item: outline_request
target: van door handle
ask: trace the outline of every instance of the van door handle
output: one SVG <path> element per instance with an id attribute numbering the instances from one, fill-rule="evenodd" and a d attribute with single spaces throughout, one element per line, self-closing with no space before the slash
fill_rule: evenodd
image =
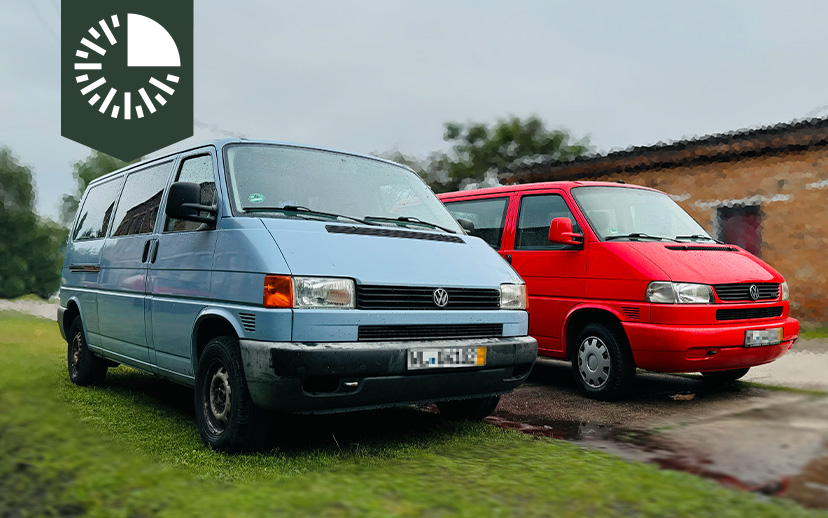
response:
<path id="1" fill-rule="evenodd" d="M 143 250 L 142 259 L 142 263 L 145 263 L 147 260 L 149 252 L 149 249 L 152 242 L 152 239 L 148 239 L 145 243 Z"/>
<path id="2" fill-rule="evenodd" d="M 155 246 L 153 250 L 151 259 L 151 263 L 155 263 L 157 256 L 159 246 L 159 242 L 156 238 L 155 242 Z"/>
<path id="3" fill-rule="evenodd" d="M 510 264 L 512 263 L 512 255 L 510 254 L 506 254 L 505 256 L 505 260 Z"/>

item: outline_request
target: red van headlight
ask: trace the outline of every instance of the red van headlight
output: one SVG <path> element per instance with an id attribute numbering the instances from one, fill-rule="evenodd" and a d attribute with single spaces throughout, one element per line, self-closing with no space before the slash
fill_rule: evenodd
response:
<path id="1" fill-rule="evenodd" d="M 646 300 L 651 303 L 672 304 L 709 304 L 714 302 L 713 291 L 711 285 L 691 283 L 677 283 L 665 281 L 654 281 L 649 284 L 646 291 Z"/>

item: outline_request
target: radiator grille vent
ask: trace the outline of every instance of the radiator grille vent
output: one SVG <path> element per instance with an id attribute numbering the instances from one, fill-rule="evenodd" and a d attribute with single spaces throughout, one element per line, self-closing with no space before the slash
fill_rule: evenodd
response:
<path id="1" fill-rule="evenodd" d="M 429 287 L 385 286 L 357 285 L 357 309 L 384 309 L 475 310 L 500 309 L 500 291 L 496 289 L 444 288 L 448 295 L 448 302 L 442 309 L 434 303 L 433 295 L 436 288 Z"/>
<path id="2" fill-rule="evenodd" d="M 778 283 L 738 283 L 734 284 L 725 284 L 713 285 L 719 299 L 723 301 L 749 301 L 753 300 L 750 294 L 750 289 L 754 284 L 758 290 L 758 300 L 774 300 L 779 297 L 780 287 Z"/>
<path id="3" fill-rule="evenodd" d="M 361 341 L 370 341 L 387 340 L 391 341 L 427 339 L 455 339 L 501 337 L 503 330 L 503 324 L 462 324 L 430 325 L 367 325 L 359 326 L 357 338 Z"/>
<path id="4" fill-rule="evenodd" d="M 764 307 L 760 308 L 745 308 L 723 309 L 717 310 L 716 315 L 717 320 L 723 321 L 734 320 L 742 320 L 768 318 L 778 317 L 782 315 L 783 311 L 783 307 Z"/>

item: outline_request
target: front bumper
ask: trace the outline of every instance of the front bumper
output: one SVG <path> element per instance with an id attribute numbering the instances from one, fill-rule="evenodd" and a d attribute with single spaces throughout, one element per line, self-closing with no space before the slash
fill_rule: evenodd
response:
<path id="1" fill-rule="evenodd" d="M 245 374 L 252 399 L 257 406 L 275 411 L 297 413 L 326 413 L 496 395 L 511 391 L 525 381 L 537 356 L 537 343 L 533 337 L 513 337 L 453 340 L 373 342 L 332 342 L 324 343 L 272 342 L 241 340 L 240 344 Z M 466 346 L 487 346 L 486 366 L 407 371 L 407 355 L 409 350 L 420 348 L 459 347 Z"/>
<path id="2" fill-rule="evenodd" d="M 792 317 L 770 321 L 757 321 L 726 325 L 681 325 L 622 322 L 632 350 L 636 366 L 643 369 L 659 372 L 701 372 L 734 369 L 757 366 L 776 360 L 791 348 L 798 337 L 800 323 Z M 745 331 L 783 327 L 783 342 L 776 345 L 753 347 L 744 347 Z"/>

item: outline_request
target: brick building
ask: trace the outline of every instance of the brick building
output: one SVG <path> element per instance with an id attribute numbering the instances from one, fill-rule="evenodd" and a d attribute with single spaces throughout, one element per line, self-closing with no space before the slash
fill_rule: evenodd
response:
<path id="1" fill-rule="evenodd" d="M 644 147 L 636 147 L 603 155 L 582 158 L 571 162 L 536 164 L 501 179 L 507 183 L 522 183 L 561 180 L 618 180 L 659 189 L 669 194 L 715 237 L 740 246 L 757 255 L 777 269 L 789 282 L 791 293 L 791 313 L 810 326 L 828 324 L 828 171 L 828 119 L 816 119 Z"/>

